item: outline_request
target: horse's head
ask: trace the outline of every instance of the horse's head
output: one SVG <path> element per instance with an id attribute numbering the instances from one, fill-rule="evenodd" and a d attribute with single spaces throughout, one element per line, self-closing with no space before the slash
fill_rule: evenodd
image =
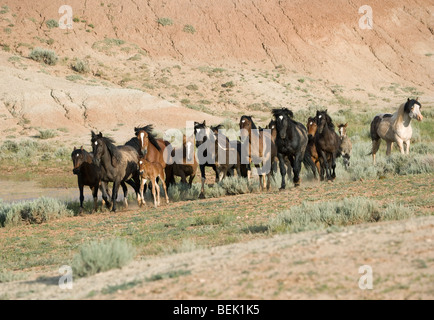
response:
<path id="1" fill-rule="evenodd" d="M 347 134 L 346 131 L 348 124 L 349 123 L 344 123 L 346 124 L 339 124 L 338 126 L 339 130 L 337 131 L 339 131 L 339 135 L 342 137 L 346 137 Z"/>
<path id="2" fill-rule="evenodd" d="M 186 136 L 183 136 L 183 145 L 185 149 L 185 156 L 187 160 L 187 161 L 191 161 L 193 159 L 194 155 L 194 137 L 192 134 L 190 137 L 186 138 Z"/>
<path id="3" fill-rule="evenodd" d="M 257 129 L 252 119 L 252 116 L 243 115 L 240 119 L 239 125 L 240 129 L 240 133 L 241 137 L 242 140 L 251 134 L 251 130 L 253 129 Z"/>
<path id="4" fill-rule="evenodd" d="M 326 110 L 323 111 L 317 111 L 315 119 L 316 119 L 317 131 L 320 135 L 321 134 L 328 123 L 331 123 L 331 119 L 328 115 Z"/>
<path id="5" fill-rule="evenodd" d="M 102 133 L 97 134 L 92 131 L 91 143 L 94 157 L 93 158 L 93 163 L 98 166 L 100 166 L 101 159 L 104 153 L 104 146 L 105 142 L 104 142 Z"/>
<path id="6" fill-rule="evenodd" d="M 277 136 L 276 122 L 275 120 L 271 120 L 266 128 L 266 129 L 270 129 L 271 131 L 272 140 L 275 141 L 275 140 Z"/>
<path id="7" fill-rule="evenodd" d="M 145 158 L 145 156 L 140 156 L 139 159 L 139 163 L 138 161 L 139 166 L 139 170 L 140 174 L 143 174 L 144 173 L 146 169 L 145 167 L 148 161 Z"/>
<path id="8" fill-rule="evenodd" d="M 153 125 L 149 125 L 140 128 L 136 127 L 134 128 L 135 134 L 140 144 L 140 150 L 143 156 L 146 156 L 148 149 L 150 137 L 150 135 L 153 129 Z"/>
<path id="9" fill-rule="evenodd" d="M 80 172 L 79 168 L 85 161 L 86 163 L 83 146 L 82 145 L 80 149 L 77 149 L 75 146 L 71 156 L 73 164 L 73 174 L 79 174 Z"/>
<path id="10" fill-rule="evenodd" d="M 194 136 L 196 140 L 196 146 L 198 147 L 207 141 L 212 135 L 213 137 L 212 131 L 206 126 L 206 122 L 205 119 L 202 123 L 196 122 L 194 122 Z"/>
<path id="11" fill-rule="evenodd" d="M 286 108 L 282 108 L 280 109 L 274 109 L 273 108 L 272 113 L 275 119 L 276 125 L 276 132 L 282 140 L 286 139 L 287 132 L 289 124 L 291 118 L 293 118 L 293 112 L 290 110 Z"/>
<path id="12" fill-rule="evenodd" d="M 316 119 L 313 117 L 309 117 L 308 120 L 307 125 L 308 137 L 310 138 L 315 136 L 318 126 L 317 127 Z"/>
<path id="13" fill-rule="evenodd" d="M 421 113 L 421 105 L 418 101 L 418 97 L 417 99 L 409 99 L 409 97 L 404 107 L 404 112 L 408 113 L 410 118 L 418 120 L 418 121 L 422 121 L 423 119 L 423 117 Z"/>

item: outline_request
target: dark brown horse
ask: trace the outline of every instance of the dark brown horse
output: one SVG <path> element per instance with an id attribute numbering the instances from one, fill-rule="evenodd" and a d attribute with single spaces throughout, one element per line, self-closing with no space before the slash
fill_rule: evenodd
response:
<path id="1" fill-rule="evenodd" d="M 335 170 L 336 166 L 336 159 L 340 154 L 340 147 L 341 141 L 334 129 L 334 125 L 331 118 L 327 113 L 327 109 L 323 111 L 317 111 L 316 117 L 315 117 L 318 128 L 315 137 L 315 144 L 316 148 L 321 160 L 321 165 L 323 170 L 325 170 L 326 176 L 328 180 L 334 180 L 336 176 Z"/>
<path id="2" fill-rule="evenodd" d="M 243 115 L 240 119 L 239 125 L 241 132 L 241 138 L 244 139 L 243 148 L 248 148 L 248 152 L 244 152 L 248 155 L 248 164 L 253 162 L 259 173 L 260 190 L 263 190 L 265 182 L 265 174 L 267 177 L 267 191 L 270 187 L 270 177 L 275 160 L 277 156 L 277 149 L 269 131 L 259 130 L 254 123 L 251 116 Z M 246 162 L 246 160 L 242 158 L 242 162 Z M 249 141 L 245 142 L 247 137 Z"/>
<path id="3" fill-rule="evenodd" d="M 74 147 L 74 149 L 71 155 L 72 160 L 73 164 L 73 172 L 77 177 L 78 184 L 80 195 L 80 214 L 84 210 L 83 206 L 84 196 L 84 191 L 83 193 L 84 186 L 89 186 L 91 190 L 94 201 L 94 211 L 98 210 L 97 209 L 97 197 L 98 189 L 100 188 L 102 193 L 103 205 L 105 201 L 107 207 L 110 207 L 109 195 L 107 191 L 107 185 L 105 182 L 101 182 L 102 176 L 102 169 L 99 167 L 93 164 L 93 155 L 82 148 L 78 149 Z"/>

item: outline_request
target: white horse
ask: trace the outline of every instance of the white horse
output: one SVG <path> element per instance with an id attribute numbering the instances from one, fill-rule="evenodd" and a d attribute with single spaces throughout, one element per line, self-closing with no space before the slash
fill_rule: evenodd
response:
<path id="1" fill-rule="evenodd" d="M 371 123 L 371 128 L 370 133 L 372 141 L 372 150 L 373 162 L 376 163 L 376 154 L 380 146 L 381 139 L 385 140 L 387 144 L 387 149 L 386 154 L 390 156 L 393 142 L 396 142 L 402 154 L 409 154 L 410 142 L 412 135 L 411 119 L 415 119 L 422 122 L 423 118 L 421 111 L 421 105 L 417 100 L 412 99 L 408 99 L 406 103 L 401 104 L 398 109 L 394 114 L 377 114 Z"/>

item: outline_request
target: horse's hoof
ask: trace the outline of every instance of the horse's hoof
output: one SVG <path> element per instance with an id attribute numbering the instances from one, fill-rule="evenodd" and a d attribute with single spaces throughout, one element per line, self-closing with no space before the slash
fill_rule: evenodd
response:
<path id="1" fill-rule="evenodd" d="M 283 191 L 287 188 L 284 187 L 281 187 L 280 186 L 279 191 Z"/>
<path id="2" fill-rule="evenodd" d="M 200 193 L 199 198 L 200 199 L 205 199 L 204 193 Z"/>

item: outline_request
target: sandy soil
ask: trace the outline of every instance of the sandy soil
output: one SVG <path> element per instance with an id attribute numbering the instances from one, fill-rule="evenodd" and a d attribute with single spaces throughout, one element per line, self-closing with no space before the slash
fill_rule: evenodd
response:
<path id="1" fill-rule="evenodd" d="M 57 270 L 45 276 L 22 281 L 0 284 L 0 291 L 9 298 L 30 299 L 434 299 L 434 217 L 422 217 L 406 221 L 350 226 L 333 233 L 315 232 L 276 236 L 270 239 L 253 241 L 149 259 L 134 262 L 119 270 L 113 270 L 87 278 L 73 279 L 73 290 L 59 289 L 59 276 Z M 359 289 L 359 266 L 371 266 L 373 277 L 373 290 L 363 290 Z M 153 276 L 171 273 L 179 275 L 172 278 L 150 281 Z"/>

